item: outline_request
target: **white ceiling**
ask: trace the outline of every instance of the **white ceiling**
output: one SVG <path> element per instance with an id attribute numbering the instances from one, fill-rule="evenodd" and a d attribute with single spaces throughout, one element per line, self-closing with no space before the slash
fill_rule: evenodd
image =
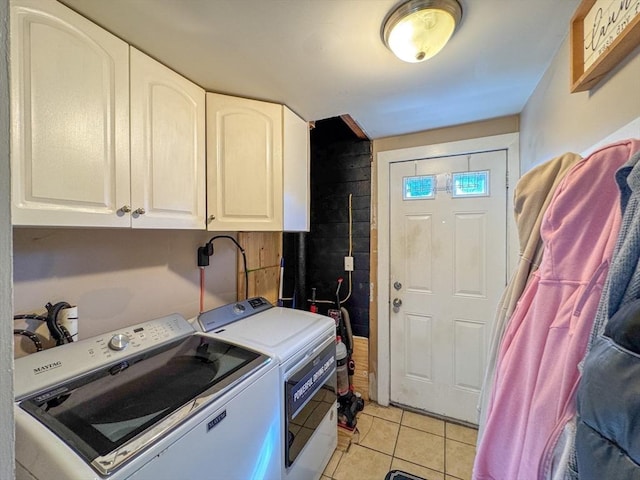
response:
<path id="1" fill-rule="evenodd" d="M 398 0 L 62 0 L 69 6 L 208 90 L 286 104 L 307 121 L 349 114 L 372 139 L 476 121 L 520 112 L 568 32 L 570 19 L 580 0 L 461 0 L 463 19 L 451 41 L 439 55 L 423 63 L 409 64 L 396 59 L 384 46 L 380 37 L 381 23 Z"/>

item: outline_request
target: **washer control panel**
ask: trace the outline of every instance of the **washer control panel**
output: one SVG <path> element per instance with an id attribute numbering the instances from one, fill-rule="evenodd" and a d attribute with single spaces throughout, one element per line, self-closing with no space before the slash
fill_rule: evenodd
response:
<path id="1" fill-rule="evenodd" d="M 96 336 L 42 351 L 16 359 L 14 370 L 14 391 L 16 400 L 66 380 L 83 375 L 104 366 L 161 345 L 195 333 L 194 327 L 178 313 Z"/>
<path id="2" fill-rule="evenodd" d="M 226 305 L 198 314 L 197 321 L 203 332 L 209 332 L 214 331 L 228 324 L 236 321 L 245 318 L 273 307 L 269 301 L 262 297 L 254 297 Z"/>

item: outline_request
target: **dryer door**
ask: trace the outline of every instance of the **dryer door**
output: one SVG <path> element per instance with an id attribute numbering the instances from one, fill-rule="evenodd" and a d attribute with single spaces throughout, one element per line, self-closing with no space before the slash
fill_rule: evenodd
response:
<path id="1" fill-rule="evenodd" d="M 286 375 L 285 382 L 285 466 L 290 467 L 309 441 L 329 410 L 335 407 L 336 397 L 336 348 L 335 339 L 331 337 L 316 349 L 313 354 L 303 360 Z"/>

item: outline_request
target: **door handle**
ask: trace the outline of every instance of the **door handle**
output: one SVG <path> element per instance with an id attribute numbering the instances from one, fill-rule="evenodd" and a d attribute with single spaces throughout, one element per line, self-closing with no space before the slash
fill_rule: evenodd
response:
<path id="1" fill-rule="evenodd" d="M 402 300 L 398 298 L 394 298 L 392 303 L 394 308 L 400 308 L 402 304 Z"/>

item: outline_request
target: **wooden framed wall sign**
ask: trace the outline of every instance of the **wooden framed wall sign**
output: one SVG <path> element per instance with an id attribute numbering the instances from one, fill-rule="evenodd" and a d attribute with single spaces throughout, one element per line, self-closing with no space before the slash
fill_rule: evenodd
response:
<path id="1" fill-rule="evenodd" d="M 589 90 L 593 87 L 634 49 L 640 45 L 640 0 L 582 0 L 571 21 L 570 32 L 571 93 Z"/>

